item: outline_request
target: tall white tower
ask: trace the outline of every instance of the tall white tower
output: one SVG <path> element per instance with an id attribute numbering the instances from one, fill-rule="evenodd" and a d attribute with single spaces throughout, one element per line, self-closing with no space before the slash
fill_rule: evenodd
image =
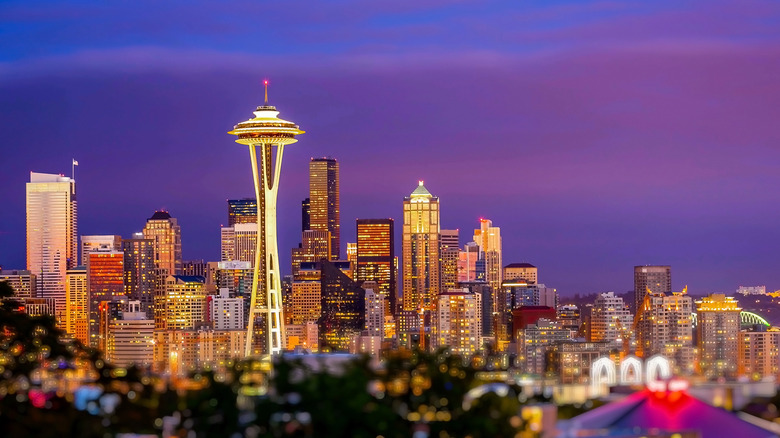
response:
<path id="1" fill-rule="evenodd" d="M 296 124 L 277 118 L 279 113 L 274 106 L 268 105 L 267 94 L 267 81 L 264 81 L 265 89 L 265 104 L 254 111 L 255 117 L 238 124 L 229 133 L 238 137 L 235 142 L 249 146 L 258 210 L 258 232 L 248 326 L 246 339 L 245 356 L 255 356 L 261 354 L 270 355 L 280 353 L 283 347 L 284 331 L 282 312 L 281 275 L 278 251 L 276 219 L 276 203 L 284 146 L 297 142 L 295 136 L 304 133 Z M 265 343 L 264 352 L 257 348 L 254 339 L 256 331 L 264 335 Z M 264 329 L 255 326 L 258 316 L 264 320 Z"/>
<path id="2" fill-rule="evenodd" d="M 37 276 L 37 289 L 38 297 L 55 299 L 56 315 L 59 323 L 64 323 L 64 313 L 66 306 L 66 271 L 75 267 L 77 262 L 77 205 L 74 179 L 60 175 L 31 172 L 30 182 L 26 184 L 27 248 L 27 269 Z"/>

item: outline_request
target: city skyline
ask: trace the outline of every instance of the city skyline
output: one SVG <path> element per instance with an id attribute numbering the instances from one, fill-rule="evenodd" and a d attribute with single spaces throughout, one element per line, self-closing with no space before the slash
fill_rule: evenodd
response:
<path id="1" fill-rule="evenodd" d="M 34 18 L 24 6 L 12 3 L 0 7 L 15 24 L 8 29 L 29 38 L 16 38 L 3 49 L 0 71 L 3 113 L 9 115 L 2 129 L 5 160 L 17 164 L 3 174 L 5 214 L 0 219 L 0 264 L 7 269 L 24 269 L 24 192 L 20 188 L 31 172 L 66 172 L 71 158 L 79 159 L 79 233 L 85 235 L 119 234 L 129 238 L 155 210 L 166 208 L 181 222 L 184 259 L 219 259 L 219 224 L 226 224 L 224 201 L 253 195 L 248 167 L 223 130 L 244 115 L 241 110 L 260 101 L 264 76 L 271 80 L 269 103 L 284 102 L 285 114 L 311 129 L 307 145 L 287 154 L 278 221 L 290 223 L 278 239 L 282 253 L 299 242 L 300 200 L 307 196 L 307 164 L 310 157 L 334 156 L 341 164 L 342 243 L 353 240 L 355 218 L 392 218 L 401 223 L 401 199 L 418 179 L 442 200 L 441 227 L 469 233 L 483 216 L 502 229 L 504 264 L 527 261 L 539 267 L 541 281 L 567 294 L 631 290 L 633 265 L 672 265 L 675 291 L 688 284 L 692 293 L 730 292 L 738 286 L 765 284 L 772 290 L 780 288 L 774 249 L 780 237 L 775 229 L 778 178 L 771 173 L 771 163 L 780 159 L 774 146 L 780 137 L 773 116 L 779 92 L 772 73 L 777 69 L 779 6 L 755 1 L 748 7 L 721 2 L 702 5 L 572 5 L 528 6 L 525 12 L 551 28 L 519 28 L 513 36 L 518 50 L 497 41 L 493 31 L 467 28 L 465 33 L 476 38 L 477 49 L 453 31 L 456 21 L 475 11 L 461 4 L 438 29 L 430 28 L 426 13 L 442 19 L 442 13 L 423 6 L 401 5 L 346 14 L 345 34 L 323 41 L 321 54 L 308 54 L 306 63 L 283 56 L 273 65 L 266 62 L 285 50 L 300 55 L 315 35 L 303 32 L 300 41 L 283 32 L 278 43 L 265 51 L 245 44 L 232 53 L 227 47 L 253 32 L 242 28 L 204 52 L 160 36 L 160 41 L 121 31 L 100 44 L 84 41 L 85 33 L 103 25 L 86 18 L 51 18 L 52 28 L 84 23 L 84 32 L 46 41 L 30 23 Z M 32 124 L 53 108 L 64 116 L 50 121 L 60 136 L 56 143 L 28 139 Z M 382 26 L 391 23 L 412 32 L 394 48 L 383 46 L 400 34 Z M 464 128 L 464 113 L 496 131 Z M 298 27 L 321 21 L 312 14 L 304 14 Z M 138 14 L 127 14 L 130 23 L 144 22 Z M 428 47 L 411 40 L 429 35 Z M 360 45 L 350 31 L 369 37 Z M 652 25 L 636 26 L 638 14 Z M 494 181 L 478 181 L 477 175 L 489 175 Z M 116 106 L 122 117 L 105 110 Z M 473 143 L 483 150 L 474 156 Z"/>

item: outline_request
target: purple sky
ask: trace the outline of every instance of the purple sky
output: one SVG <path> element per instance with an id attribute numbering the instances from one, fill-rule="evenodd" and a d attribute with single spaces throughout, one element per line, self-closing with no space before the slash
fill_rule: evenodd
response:
<path id="1" fill-rule="evenodd" d="M 334 156 L 341 162 L 342 243 L 355 240 L 354 218 L 394 217 L 400 234 L 401 204 L 420 178 L 441 201 L 443 227 L 461 229 L 461 244 L 468 242 L 481 216 L 502 228 L 505 262 L 529 261 L 540 268 L 540 280 L 564 294 L 631 290 L 634 264 L 672 264 L 674 288 L 696 292 L 732 291 L 739 285 L 766 284 L 769 290 L 780 289 L 780 190 L 780 3 L 772 1 L 642 2 L 510 2 L 336 1 L 312 9 L 310 2 L 224 2 L 200 5 L 195 2 L 98 2 L 92 5 L 0 3 L 0 202 L 0 266 L 23 269 L 25 262 L 24 184 L 32 171 L 69 174 L 71 157 L 78 159 L 79 234 L 129 234 L 140 229 L 155 209 L 167 208 L 182 224 L 184 259 L 219 258 L 219 225 L 226 222 L 226 199 L 253 195 L 248 152 L 225 133 L 262 102 L 262 79 L 270 78 L 270 102 L 307 132 L 285 154 L 279 204 L 281 257 L 300 240 L 300 202 L 308 193 L 308 161 L 311 156 Z"/>

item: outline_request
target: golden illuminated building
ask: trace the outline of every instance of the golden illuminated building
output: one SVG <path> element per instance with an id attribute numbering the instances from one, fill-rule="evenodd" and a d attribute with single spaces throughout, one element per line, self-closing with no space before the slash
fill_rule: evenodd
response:
<path id="1" fill-rule="evenodd" d="M 743 331 L 739 333 L 738 342 L 738 347 L 737 374 L 748 378 L 752 380 L 760 380 L 766 378 L 780 378 L 780 329 L 762 327 L 758 331 Z"/>
<path id="2" fill-rule="evenodd" d="M 155 320 L 155 330 L 159 331 L 182 330 L 195 328 L 206 320 L 206 300 L 207 292 L 203 277 L 191 276 L 167 276 L 162 284 L 158 288 L 155 298 L 154 308 Z"/>
<path id="3" fill-rule="evenodd" d="M 85 255 L 86 263 L 87 283 L 89 291 L 88 305 L 89 317 L 89 345 L 96 348 L 106 340 L 100 338 L 100 304 L 106 302 L 111 302 L 115 297 L 124 296 L 124 253 L 120 251 L 110 250 L 95 250 Z"/>
<path id="4" fill-rule="evenodd" d="M 697 337 L 699 353 L 699 371 L 708 378 L 729 377 L 735 377 L 737 372 L 737 361 L 740 330 L 740 316 L 741 308 L 736 300 L 723 294 L 712 294 L 696 302 L 697 320 Z"/>
<path id="5" fill-rule="evenodd" d="M 179 376 L 183 376 L 190 372 L 205 369 L 225 369 L 233 360 L 242 356 L 245 345 L 246 330 L 215 330 L 205 327 L 199 329 L 154 331 L 154 364 L 153 369 L 158 372 L 167 371 Z"/>
<path id="6" fill-rule="evenodd" d="M 590 341 L 595 342 L 615 342 L 620 343 L 626 341 L 632 336 L 633 322 L 633 316 L 621 297 L 614 294 L 614 292 L 600 293 L 594 303 L 591 312 L 591 320 Z"/>
<path id="7" fill-rule="evenodd" d="M 440 233 L 439 214 L 439 198 L 432 196 L 420 180 L 418 187 L 410 195 L 404 199 L 403 208 L 404 215 L 402 248 L 403 266 L 402 272 L 403 284 L 403 310 L 418 312 L 421 309 L 430 309 L 434 307 L 440 291 L 440 250 L 439 237 Z"/>
<path id="8" fill-rule="evenodd" d="M 394 262 L 395 258 L 394 247 L 394 219 L 356 219 L 357 239 L 355 274 L 354 278 L 358 283 L 367 282 L 376 282 L 376 292 L 383 295 L 388 301 L 387 311 L 392 314 L 396 313 L 397 300 L 396 281 L 394 273 Z"/>
<path id="9" fill-rule="evenodd" d="M 81 266 L 68 270 L 66 274 L 66 297 L 67 303 L 64 324 L 65 330 L 67 334 L 80 341 L 85 345 L 89 345 L 89 290 L 87 282 L 87 271 L 85 267 Z"/>
<path id="10" fill-rule="evenodd" d="M 675 372 L 682 374 L 691 374 L 694 368 L 693 329 L 692 322 L 693 300 L 685 291 L 677 292 L 670 295 L 653 292 L 646 294 L 643 302 L 635 318 L 637 343 L 637 355 L 646 359 L 658 354 L 665 356 L 670 362 Z"/>
<path id="11" fill-rule="evenodd" d="M 26 184 L 26 195 L 27 269 L 36 276 L 37 282 L 36 289 L 38 298 L 54 298 L 56 317 L 61 321 L 66 307 L 66 271 L 77 265 L 77 205 L 74 179 L 59 175 L 30 172 L 30 182 Z"/>
<path id="12" fill-rule="evenodd" d="M 538 284 L 538 268 L 532 264 L 523 262 L 524 263 L 512 263 L 504 267 L 503 272 L 503 277 L 504 281 L 519 280 L 523 280 L 528 282 L 531 284 Z"/>
<path id="13" fill-rule="evenodd" d="M 321 317 L 321 282 L 319 269 L 306 269 L 299 272 L 299 278 L 293 281 L 291 299 L 292 301 L 290 318 L 293 324 L 302 324 L 312 321 L 316 322 Z"/>
<path id="14" fill-rule="evenodd" d="M 441 293 L 438 297 L 438 305 L 434 317 L 432 344 L 432 348 L 448 347 L 452 353 L 467 357 L 473 355 L 481 349 L 481 295 L 469 293 L 467 289 L 461 290 L 452 290 Z"/>
<path id="15" fill-rule="evenodd" d="M 81 247 L 81 264 L 85 266 L 87 262 L 86 259 L 88 253 L 97 250 L 105 250 L 122 251 L 122 238 L 118 235 L 80 235 Z"/>
<path id="16" fill-rule="evenodd" d="M 340 256 L 340 195 L 339 164 L 337 160 L 332 158 L 314 158 L 310 160 L 309 201 L 309 225 L 311 230 L 330 232 L 331 240 L 331 253 L 330 260 L 339 260 Z"/>
<path id="17" fill-rule="evenodd" d="M 292 272 L 293 276 L 297 276 L 301 263 L 317 262 L 324 259 L 329 260 L 331 253 L 331 246 L 332 239 L 329 231 L 315 230 L 307 230 L 302 232 L 302 242 L 299 248 L 293 248 L 291 252 L 292 266 Z"/>
<path id="18" fill-rule="evenodd" d="M 157 276 L 175 275 L 181 273 L 182 261 L 181 230 L 176 219 L 171 216 L 167 211 L 156 211 L 147 221 L 143 231 L 143 238 L 154 240 L 154 254 L 155 272 Z"/>

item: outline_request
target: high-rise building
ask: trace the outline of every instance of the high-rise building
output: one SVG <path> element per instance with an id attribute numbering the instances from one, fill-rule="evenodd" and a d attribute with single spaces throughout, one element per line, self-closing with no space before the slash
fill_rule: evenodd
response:
<path id="1" fill-rule="evenodd" d="M 760 380 L 766 378 L 773 378 L 777 379 L 780 375 L 780 331 L 776 328 L 767 329 L 765 326 L 756 326 L 751 330 L 740 332 L 739 337 L 737 366 L 738 366 L 738 376 L 744 376 L 752 380 Z"/>
<path id="2" fill-rule="evenodd" d="M 321 316 L 322 312 L 322 287 L 320 267 L 319 263 L 314 263 L 306 262 L 298 272 L 292 284 L 290 313 L 289 318 L 293 324 L 302 325 L 311 321 L 317 322 Z"/>
<path id="3" fill-rule="evenodd" d="M 403 249 L 403 267 L 402 271 L 403 285 L 403 310 L 418 312 L 422 309 L 431 309 L 435 307 L 440 288 L 440 246 L 439 241 L 440 229 L 439 198 L 432 196 L 420 180 L 418 187 L 404 200 Z"/>
<path id="4" fill-rule="evenodd" d="M 206 320 L 206 292 L 205 281 L 204 277 L 170 275 L 166 277 L 162 283 L 158 285 L 158 290 L 155 296 L 154 311 L 155 315 L 155 331 L 194 329 Z"/>
<path id="5" fill-rule="evenodd" d="M 432 348 L 448 347 L 452 353 L 467 357 L 477 354 L 481 347 L 481 299 L 480 295 L 471 293 L 466 289 L 453 289 L 438 295 L 437 299 L 438 303 L 434 316 L 435 320 L 433 324 L 435 334 L 432 338 Z"/>
<path id="6" fill-rule="evenodd" d="M 252 198 L 242 198 L 244 199 L 228 200 L 228 227 L 232 227 L 237 224 L 258 224 L 258 208 L 256 199 Z"/>
<path id="7" fill-rule="evenodd" d="M 244 305 L 244 298 L 240 297 L 230 298 L 228 288 L 220 289 L 219 295 L 209 295 L 207 298 L 207 307 L 209 316 L 209 320 L 215 330 L 245 330 Z"/>
<path id="8" fill-rule="evenodd" d="M 391 314 L 395 314 L 397 310 L 397 296 L 396 279 L 394 273 L 394 262 L 395 258 L 394 245 L 394 219 L 357 219 L 356 223 L 357 235 L 357 248 L 355 274 L 355 280 L 360 283 L 370 281 L 376 283 L 376 292 L 389 301 L 387 308 Z"/>
<path id="9" fill-rule="evenodd" d="M 539 376 L 545 375 L 546 367 L 546 357 L 548 349 L 557 342 L 572 340 L 572 331 L 563 326 L 560 321 L 552 321 L 548 319 L 541 318 L 532 324 L 527 325 L 517 331 L 516 335 L 517 339 L 517 362 L 520 366 L 522 372 Z"/>
<path id="10" fill-rule="evenodd" d="M 503 272 L 503 277 L 504 281 L 517 280 L 523 280 L 529 283 L 534 284 L 538 283 L 538 271 L 537 267 L 529 263 L 523 263 L 513 263 L 505 266 Z"/>
<path id="11" fill-rule="evenodd" d="M 344 272 L 350 270 L 348 262 L 339 261 L 333 262 L 323 260 L 319 263 L 321 271 L 321 316 L 318 321 L 319 334 L 321 347 L 327 346 L 336 351 L 349 351 L 351 339 L 365 328 L 365 292 Z"/>
<path id="12" fill-rule="evenodd" d="M 37 283 L 36 288 L 38 297 L 54 299 L 56 316 L 61 319 L 66 306 L 65 290 L 66 280 L 66 271 L 77 265 L 77 209 L 75 180 L 61 175 L 31 172 L 30 182 L 26 184 L 27 248 L 27 270 L 36 275 Z"/>
<path id="13" fill-rule="evenodd" d="M 112 319 L 109 323 L 107 340 L 106 357 L 109 362 L 118 367 L 127 367 L 134 365 L 141 367 L 147 367 L 152 365 L 154 349 L 154 320 L 147 317 L 146 313 L 142 308 L 141 302 L 135 301 L 128 301 L 128 311 L 122 313 L 122 318 Z"/>
<path id="14" fill-rule="evenodd" d="M 378 283 L 371 281 L 364 281 L 361 286 L 365 291 L 365 327 L 368 336 L 384 338 L 384 325 L 386 312 L 387 300 L 383 293 L 379 291 Z"/>
<path id="15" fill-rule="evenodd" d="M 557 289 L 549 287 L 543 284 L 534 284 L 527 281 L 518 279 L 516 280 L 507 280 L 501 283 L 504 293 L 504 298 L 510 310 L 522 306 L 548 306 L 557 309 L 559 297 L 558 299 Z"/>
<path id="16" fill-rule="evenodd" d="M 301 215 L 302 223 L 301 221 L 302 226 L 301 231 L 303 232 L 311 229 L 310 215 L 311 207 L 310 202 L 310 198 L 307 198 L 302 201 L 301 205 L 302 217 Z"/>
<path id="17" fill-rule="evenodd" d="M 331 260 L 339 260 L 340 256 L 340 200 L 339 165 L 336 159 L 330 158 L 313 158 L 310 163 L 310 182 L 309 186 L 310 194 L 310 230 L 329 231 L 331 235 Z"/>
<path id="18" fill-rule="evenodd" d="M 459 230 L 441 230 L 440 237 L 441 276 L 442 290 L 446 291 L 450 289 L 457 288 L 458 278 L 458 264 L 460 251 L 459 242 Z"/>
<path id="19" fill-rule="evenodd" d="M 144 238 L 154 240 L 154 254 L 155 272 L 157 276 L 165 277 L 169 275 L 176 275 L 181 272 L 182 260 L 181 230 L 176 219 L 171 216 L 167 211 L 156 211 L 147 221 L 143 231 Z"/>
<path id="20" fill-rule="evenodd" d="M 86 267 L 87 283 L 89 296 L 88 300 L 89 320 L 89 345 L 96 348 L 105 343 L 105 339 L 100 339 L 100 309 L 101 303 L 113 301 L 115 297 L 124 296 L 124 252 L 111 249 L 103 250 L 99 249 L 86 253 Z"/>
<path id="21" fill-rule="evenodd" d="M 249 262 L 254 265 L 256 258 L 257 236 L 258 231 L 257 224 L 243 223 L 239 223 L 229 227 L 222 227 L 220 231 L 221 235 L 221 261 L 244 261 Z"/>
<path id="22" fill-rule="evenodd" d="M 591 310 L 591 321 L 590 342 L 614 342 L 619 343 L 628 340 L 631 336 L 633 321 L 633 317 L 627 304 L 624 303 L 623 299 L 612 292 L 608 292 L 599 294 L 595 301 Z"/>
<path id="23" fill-rule="evenodd" d="M 741 309 L 738 302 L 733 297 L 727 297 L 723 294 L 712 294 L 696 302 L 697 320 L 697 338 L 699 357 L 699 367 L 702 374 L 710 379 L 722 377 L 735 377 L 737 373 L 738 351 L 740 332 L 740 317 Z"/>
<path id="24" fill-rule="evenodd" d="M 123 240 L 122 249 L 124 253 L 124 284 L 125 294 L 129 300 L 139 301 L 142 311 L 146 312 L 148 318 L 153 318 L 153 311 L 154 293 L 157 279 L 155 272 L 155 252 L 154 239 L 144 239 L 142 233 L 134 233 L 133 238 Z"/>
<path id="25" fill-rule="evenodd" d="M 668 294 L 671 293 L 671 269 L 669 265 L 663 265 L 655 266 L 648 265 L 644 266 L 634 266 L 634 296 L 635 300 L 634 307 L 635 310 L 640 309 L 645 296 L 648 292 Z"/>
<path id="26" fill-rule="evenodd" d="M 637 355 L 644 358 L 649 358 L 657 354 L 665 356 L 671 363 L 676 373 L 689 374 L 694 370 L 694 353 L 692 341 L 693 330 L 692 323 L 693 299 L 684 291 L 667 295 L 663 293 L 652 293 L 647 295 L 638 311 L 636 318 Z"/>
<path id="27" fill-rule="evenodd" d="M 328 260 L 332 254 L 331 247 L 332 240 L 329 232 L 320 230 L 307 230 L 302 232 L 302 242 L 298 248 L 293 248 L 291 252 L 292 266 L 292 275 L 295 276 L 300 268 L 301 263 L 317 262 L 323 259 Z"/>
<path id="28" fill-rule="evenodd" d="M 562 305 L 557 308 L 557 319 L 562 325 L 564 327 L 577 331 L 580 327 L 582 323 L 581 312 L 577 306 L 573 304 L 565 304 L 567 305 Z"/>
<path id="29" fill-rule="evenodd" d="M 486 282 L 485 261 L 481 257 L 479 247 L 476 242 L 468 242 L 459 254 L 458 267 L 458 282 Z"/>
<path id="30" fill-rule="evenodd" d="M 36 292 L 37 282 L 36 275 L 27 270 L 6 270 L 0 269 L 0 282 L 5 282 L 13 289 L 15 298 L 33 298 L 37 296 L 37 290 Z"/>
<path id="31" fill-rule="evenodd" d="M 66 308 L 64 325 L 66 333 L 81 342 L 85 345 L 89 345 L 89 290 L 87 280 L 87 269 L 83 266 L 79 266 L 66 271 L 66 299 L 67 303 Z"/>
<path id="32" fill-rule="evenodd" d="M 253 180 L 258 206 L 258 214 L 256 248 L 248 324 L 245 339 L 245 356 L 267 355 L 278 354 L 283 350 L 284 326 L 282 303 L 281 271 L 276 230 L 276 205 L 284 146 L 297 142 L 296 136 L 304 133 L 296 124 L 278 118 L 279 113 L 274 106 L 268 105 L 266 80 L 265 105 L 257 107 L 253 118 L 237 124 L 230 133 L 237 136 L 236 142 L 248 146 L 253 174 Z"/>
<path id="33" fill-rule="evenodd" d="M 347 261 L 348 261 L 353 265 L 351 266 L 356 266 L 357 262 L 357 243 L 355 242 L 347 242 L 346 245 L 346 249 Z"/>
<path id="34" fill-rule="evenodd" d="M 105 250 L 122 251 L 122 238 L 118 235 L 80 235 L 81 243 L 81 264 L 85 266 L 88 253 L 94 250 Z"/>
<path id="35" fill-rule="evenodd" d="M 500 227 L 492 227 L 492 221 L 485 219 L 480 219 L 480 228 L 474 230 L 474 240 L 479 246 L 482 257 L 485 261 L 486 281 L 490 284 L 494 291 L 500 291 L 502 279 L 502 242 L 500 232 Z"/>

